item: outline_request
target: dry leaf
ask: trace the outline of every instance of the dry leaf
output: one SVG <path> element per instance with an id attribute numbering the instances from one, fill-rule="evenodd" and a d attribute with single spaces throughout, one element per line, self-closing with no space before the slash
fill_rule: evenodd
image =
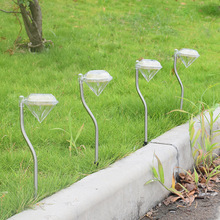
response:
<path id="1" fill-rule="evenodd" d="M 206 179 L 203 175 L 202 177 L 200 176 L 199 182 L 202 183 L 206 183 Z"/>
<path id="2" fill-rule="evenodd" d="M 188 196 L 191 196 L 195 194 L 196 190 L 194 190 L 190 192 L 189 191 Z"/>
<path id="3" fill-rule="evenodd" d="M 179 199 L 181 199 L 181 197 L 177 196 L 169 196 L 168 198 L 163 201 L 164 205 L 168 206 L 170 203 L 174 203 L 175 202 Z"/>
<path id="4" fill-rule="evenodd" d="M 179 3 L 182 5 L 186 5 L 187 4 L 183 2 Z"/>
<path id="5" fill-rule="evenodd" d="M 145 58 L 141 57 L 136 60 L 140 61 Z"/>
<path id="6" fill-rule="evenodd" d="M 185 187 L 189 192 L 193 191 L 196 187 L 197 186 L 193 183 L 187 183 L 186 182 Z"/>
<path id="7" fill-rule="evenodd" d="M 191 196 L 185 199 L 185 203 L 189 204 L 188 205 L 188 206 L 192 206 L 191 205 L 195 199 L 195 197 L 196 196 L 192 195 Z"/>
<path id="8" fill-rule="evenodd" d="M 206 168 L 202 166 L 201 167 L 200 165 L 199 170 L 203 175 L 207 172 L 205 172 L 206 170 Z"/>
<path id="9" fill-rule="evenodd" d="M 209 179 L 213 181 L 214 181 L 215 183 L 218 178 L 217 176 L 216 176 L 214 176 Z"/>
<path id="10" fill-rule="evenodd" d="M 153 214 L 153 211 L 152 210 L 148 212 L 145 214 L 145 217 L 148 217 L 150 219 L 154 219 L 152 218 Z"/>
<path id="11" fill-rule="evenodd" d="M 220 165 L 220 157 L 219 157 L 213 161 L 213 164 L 217 166 Z"/>
<path id="12" fill-rule="evenodd" d="M 4 52 L 6 53 L 10 53 L 8 54 L 12 55 L 14 54 L 14 50 L 13 49 L 9 49 Z"/>
<path id="13" fill-rule="evenodd" d="M 183 189 L 178 182 L 177 184 L 176 182 L 175 189 L 178 191 L 182 191 Z"/>
<path id="14" fill-rule="evenodd" d="M 185 179 L 185 174 L 184 173 L 180 173 L 179 176 L 181 179 Z"/>

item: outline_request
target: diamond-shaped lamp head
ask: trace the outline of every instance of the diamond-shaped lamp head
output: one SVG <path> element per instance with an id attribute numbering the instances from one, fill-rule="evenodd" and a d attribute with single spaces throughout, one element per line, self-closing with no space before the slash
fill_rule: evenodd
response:
<path id="1" fill-rule="evenodd" d="M 190 66 L 200 55 L 199 54 L 196 50 L 183 48 L 183 49 L 180 50 L 176 52 L 177 54 L 177 56 L 179 56 L 184 64 L 186 68 Z"/>
<path id="2" fill-rule="evenodd" d="M 103 70 L 93 70 L 88 72 L 81 78 L 98 97 L 107 85 L 113 78 L 107 71 Z"/>
<path id="3" fill-rule="evenodd" d="M 149 82 L 156 74 L 162 67 L 160 63 L 156 60 L 147 59 L 143 59 L 137 63 L 136 66 L 137 69 L 140 70 L 140 71 L 146 80 Z"/>
<path id="4" fill-rule="evenodd" d="M 143 59 L 137 63 L 136 66 L 137 69 L 140 70 L 140 71 L 145 79 L 149 82 L 156 74 L 162 67 L 160 63 L 160 62 L 156 61 L 158 60 Z"/>
<path id="5" fill-rule="evenodd" d="M 25 97 L 24 102 L 33 115 L 35 116 L 40 123 L 44 120 L 49 113 L 54 107 L 58 102 L 55 97 L 51 94 L 30 94 L 26 99 Z"/>

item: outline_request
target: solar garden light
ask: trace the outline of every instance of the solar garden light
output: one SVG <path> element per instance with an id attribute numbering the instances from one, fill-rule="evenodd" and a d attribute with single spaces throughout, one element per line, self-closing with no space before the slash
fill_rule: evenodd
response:
<path id="1" fill-rule="evenodd" d="M 20 100 L 19 104 L 20 110 L 20 125 L 22 133 L 31 151 L 34 161 L 34 175 L 35 199 L 37 196 L 38 182 L 38 178 L 37 174 L 38 172 L 38 168 L 37 157 L 34 149 L 25 131 L 24 124 L 24 114 L 23 110 L 24 104 L 26 105 L 31 112 L 37 119 L 40 123 L 44 120 L 49 113 L 58 102 L 55 97 L 51 94 L 31 94 L 26 98 L 23 97 L 25 96 L 19 96 Z"/>
<path id="2" fill-rule="evenodd" d="M 145 111 L 145 134 L 144 145 L 147 145 L 147 105 L 145 101 L 143 96 L 140 91 L 139 86 L 138 79 L 139 81 L 139 74 L 138 76 L 139 70 L 141 73 L 148 82 L 152 79 L 155 75 L 162 67 L 160 63 L 156 60 L 147 59 L 143 59 L 140 61 L 136 61 L 136 89 L 144 105 Z"/>
<path id="3" fill-rule="evenodd" d="M 181 87 L 181 96 L 180 109 L 182 109 L 183 103 L 184 90 L 183 85 L 179 76 L 177 72 L 176 66 L 177 60 L 177 58 L 180 58 L 187 69 L 200 55 L 196 50 L 190 49 L 184 49 L 186 48 L 179 50 L 175 49 L 174 56 L 174 70 L 179 83 Z"/>
<path id="4" fill-rule="evenodd" d="M 103 70 L 94 70 L 87 72 L 83 77 L 83 73 L 78 75 L 79 77 L 80 93 L 82 102 L 87 111 L 92 119 L 95 126 L 95 161 L 94 163 L 98 165 L 97 160 L 98 162 L 98 141 L 99 137 L 98 130 L 98 125 L 96 120 L 94 116 L 89 108 L 86 103 L 84 97 L 83 86 L 83 82 L 85 82 L 94 93 L 98 96 L 99 96 L 107 85 L 112 79 L 112 77 L 107 71 Z"/>

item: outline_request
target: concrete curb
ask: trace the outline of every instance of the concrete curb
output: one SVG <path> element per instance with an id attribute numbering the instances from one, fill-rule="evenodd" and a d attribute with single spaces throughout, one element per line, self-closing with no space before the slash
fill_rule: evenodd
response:
<path id="1" fill-rule="evenodd" d="M 191 156 L 191 150 L 188 131 L 189 127 L 188 122 L 171 130 L 153 140 L 146 146 L 138 150 L 129 156 L 117 162 L 105 169 L 88 176 L 69 187 L 60 191 L 53 195 L 43 200 L 32 209 L 24 211 L 8 219 L 11 220 L 89 220 L 93 219 L 100 220 L 131 220 L 138 219 L 146 213 L 146 211 L 154 206 L 168 195 L 168 192 L 157 182 L 145 185 L 147 181 L 153 178 L 151 169 L 153 162 L 154 153 L 159 157 L 163 165 L 165 176 L 165 186 L 171 186 L 171 179 L 174 168 L 178 166 L 184 169 L 190 169 L 193 164 L 193 160 Z M 213 130 L 220 130 L 220 118 L 215 124 Z M 215 111 L 215 115 L 220 114 L 220 107 Z M 219 137 L 216 141 L 220 142 L 220 137 Z M 155 160 L 154 166 L 158 165 Z"/>

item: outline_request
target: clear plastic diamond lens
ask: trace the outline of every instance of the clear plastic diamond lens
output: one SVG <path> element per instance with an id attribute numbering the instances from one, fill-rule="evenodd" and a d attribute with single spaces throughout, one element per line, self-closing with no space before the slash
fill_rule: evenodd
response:
<path id="1" fill-rule="evenodd" d="M 162 67 L 160 63 L 156 60 L 147 59 L 143 59 L 136 64 L 136 68 L 138 68 L 146 80 L 149 82 Z"/>
<path id="2" fill-rule="evenodd" d="M 100 95 L 109 82 L 108 81 L 106 82 L 86 82 L 86 83 L 93 92 L 98 96 Z"/>
<path id="3" fill-rule="evenodd" d="M 186 68 L 187 68 L 198 58 L 190 57 L 180 56 L 181 59 Z"/>
<path id="4" fill-rule="evenodd" d="M 190 49 L 184 49 L 186 48 L 182 49 L 177 53 L 179 57 L 180 57 L 186 68 L 190 66 L 200 55 L 199 54 L 196 50 Z"/>
<path id="5" fill-rule="evenodd" d="M 58 102 L 55 97 L 51 94 L 30 94 L 25 100 L 24 102 L 33 115 L 35 116 L 40 123 L 44 120 L 49 113 L 54 107 Z"/>
<path id="6" fill-rule="evenodd" d="M 37 119 L 40 123 L 42 122 L 53 108 L 55 106 L 50 107 L 46 106 L 27 106 L 28 108 L 31 112 Z"/>
<path id="7" fill-rule="evenodd" d="M 109 73 L 104 70 L 93 70 L 91 71 L 90 71 L 83 76 L 83 80 L 96 95 L 99 96 L 107 85 L 112 79 L 112 77 Z"/>
<path id="8" fill-rule="evenodd" d="M 146 70 L 148 69 L 140 69 L 140 71 L 144 77 L 148 82 L 155 76 L 153 75 L 157 75 L 156 74 L 159 70 L 152 69 Z"/>

